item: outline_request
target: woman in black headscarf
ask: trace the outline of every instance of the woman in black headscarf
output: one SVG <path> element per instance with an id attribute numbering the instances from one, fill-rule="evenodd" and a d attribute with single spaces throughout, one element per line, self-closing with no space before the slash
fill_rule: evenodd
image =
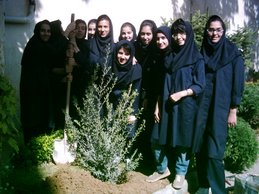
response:
<path id="1" fill-rule="evenodd" d="M 141 87 L 142 74 L 142 70 L 140 64 L 136 63 L 137 64 L 133 64 L 133 59 L 135 54 L 135 50 L 134 45 L 130 42 L 126 40 L 122 40 L 117 43 L 116 44 L 114 53 L 114 57 L 112 67 L 112 71 L 115 75 L 116 79 L 116 83 L 112 90 L 110 97 L 110 100 L 113 104 L 115 110 L 118 104 L 119 104 L 120 100 L 122 97 L 123 92 L 128 90 L 131 84 L 131 87 L 132 91 L 136 91 L 138 94 L 134 100 L 133 107 L 133 111 L 128 120 L 130 124 L 134 124 L 135 127 L 130 127 L 128 128 L 132 131 L 129 131 L 129 138 L 133 137 L 135 135 L 136 127 L 136 114 L 138 113 L 139 109 L 139 95 Z"/>
<path id="2" fill-rule="evenodd" d="M 95 67 L 98 65 L 103 68 L 105 67 L 103 66 L 110 67 L 111 67 L 112 62 L 112 58 L 114 46 L 113 29 L 113 27 L 111 19 L 106 15 L 100 15 L 97 19 L 97 30 L 95 34 L 94 38 L 93 38 L 89 40 L 90 48 L 90 63 Z"/>
<path id="3" fill-rule="evenodd" d="M 157 129 L 159 134 L 158 141 L 159 145 L 168 145 L 175 149 L 176 153 L 176 158 L 175 171 L 176 175 L 172 185 L 165 188 L 166 189 L 181 189 L 185 183 L 185 176 L 188 169 L 192 147 L 196 140 L 194 139 L 195 135 L 194 127 L 198 105 L 197 97 L 203 90 L 205 85 L 204 62 L 203 58 L 196 45 L 194 39 L 194 34 L 190 23 L 181 19 L 177 19 L 172 25 L 171 30 L 173 39 L 172 42 L 172 49 L 173 59 L 171 63 L 165 63 L 165 77 L 163 90 L 155 112 L 155 122 L 159 123 L 159 127 Z"/>
<path id="4" fill-rule="evenodd" d="M 60 20 L 56 20 L 51 22 L 51 36 L 50 41 L 52 45 L 54 48 L 54 55 L 52 59 L 53 63 L 51 77 L 51 82 L 53 105 L 53 117 L 54 125 L 55 129 L 63 129 L 65 125 L 65 117 L 64 113 L 66 100 L 66 81 L 65 83 L 66 77 L 65 67 L 66 59 L 66 50 L 68 45 L 68 41 L 64 34 L 64 32 L 61 24 L 62 24 Z"/>
<path id="5" fill-rule="evenodd" d="M 155 33 L 157 29 L 157 27 L 154 21 L 152 20 L 147 20 L 149 19 L 142 21 L 141 25 L 140 26 L 138 34 L 137 39 L 135 42 L 136 56 L 135 54 L 136 59 L 141 66 L 142 68 L 142 79 L 143 77 L 142 86 L 142 97 L 144 109 L 148 112 L 154 112 L 149 110 L 149 109 L 154 106 L 152 96 L 149 95 L 149 92 L 152 91 L 152 87 L 153 87 L 150 83 L 153 78 L 150 75 L 150 71 L 154 64 L 156 49 L 155 37 Z"/>
<path id="6" fill-rule="evenodd" d="M 157 102 L 159 99 L 163 90 L 163 85 L 165 70 L 165 64 L 169 64 L 173 61 L 173 56 L 171 46 L 172 38 L 171 29 L 167 26 L 162 26 L 157 29 L 155 36 L 156 37 L 157 51 L 156 64 L 151 71 L 153 79 L 152 85 L 153 85 L 152 95 L 154 96 Z M 151 138 L 151 146 L 155 159 L 156 171 L 145 180 L 148 182 L 154 182 L 170 175 L 170 172 L 168 168 L 168 160 L 166 156 L 164 146 L 159 145 L 159 132 L 158 128 L 160 123 L 156 122 L 153 127 Z"/>
<path id="7" fill-rule="evenodd" d="M 199 107 L 197 126 L 197 130 L 201 130 L 204 134 L 202 137 L 202 145 L 197 144 L 198 149 L 201 145 L 201 150 L 197 157 L 197 165 L 199 185 L 200 188 L 197 193 L 209 193 L 209 187 L 211 187 L 212 193 L 219 194 L 226 194 L 225 183 L 225 178 L 223 161 L 225 146 L 226 146 L 227 130 L 228 126 L 231 127 L 236 125 L 237 120 L 236 111 L 237 113 L 237 108 L 240 103 L 244 87 L 244 63 L 241 54 L 235 45 L 232 43 L 225 37 L 226 29 L 224 22 L 219 16 L 213 15 L 208 20 L 205 27 L 201 52 L 205 59 L 206 73 L 206 86 Z"/>
<path id="8" fill-rule="evenodd" d="M 119 41 L 125 39 L 123 40 L 127 40 L 130 41 L 134 43 L 136 40 L 137 36 L 135 27 L 132 23 L 128 22 L 124 22 L 126 23 L 123 23 L 120 29 Z"/>
<path id="9" fill-rule="evenodd" d="M 155 104 L 155 98 L 151 93 L 153 89 L 152 82 L 153 78 L 151 75 L 151 69 L 154 67 L 155 63 L 156 51 L 155 34 L 157 27 L 153 20 L 146 19 L 141 22 L 139 30 L 137 37 L 137 39 L 134 43 L 136 51 L 135 57 L 137 61 L 142 67 L 142 79 L 141 94 L 140 105 L 144 108 L 143 112 L 142 117 L 146 122 L 145 127 L 146 129 L 141 133 L 139 138 L 138 138 L 137 142 L 140 152 L 142 152 L 144 160 L 148 160 L 153 157 L 151 151 L 149 150 L 150 146 L 150 139 L 153 123 L 153 116 Z"/>
<path id="10" fill-rule="evenodd" d="M 96 27 L 97 19 L 90 19 L 88 22 L 88 29 L 87 38 L 88 40 L 92 38 L 94 38 L 95 33 L 96 31 Z"/>
<path id="11" fill-rule="evenodd" d="M 21 63 L 22 69 L 21 68 L 20 91 L 21 117 L 22 129 L 23 127 L 25 142 L 27 143 L 31 138 L 50 131 L 51 125 L 50 127 L 51 96 L 50 79 L 51 71 L 53 64 L 52 58 L 53 56 L 54 50 L 52 46 L 49 41 L 51 36 L 51 23 L 47 20 L 43 20 L 35 25 L 34 34 L 27 44 L 24 50 Z"/>
<path id="12" fill-rule="evenodd" d="M 87 25 L 85 21 L 81 19 L 77 19 L 77 20 L 69 24 L 66 30 L 66 33 L 69 38 L 70 43 L 73 45 L 73 49 L 74 51 L 73 55 L 75 62 L 75 66 L 74 64 L 72 74 L 73 78 L 71 88 L 72 103 L 71 104 L 70 114 L 73 118 L 77 119 L 78 115 L 77 114 L 77 110 L 74 103 L 74 99 L 76 99 L 78 107 L 83 107 L 83 99 L 85 96 L 85 92 L 90 82 L 91 76 L 93 73 L 93 69 L 89 61 L 90 53 L 89 41 L 86 38 L 87 29 Z"/>

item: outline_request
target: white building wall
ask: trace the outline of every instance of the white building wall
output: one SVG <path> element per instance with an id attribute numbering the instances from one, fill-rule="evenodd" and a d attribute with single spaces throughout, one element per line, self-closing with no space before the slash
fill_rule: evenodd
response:
<path id="1" fill-rule="evenodd" d="M 17 96 L 19 91 L 20 69 L 20 63 L 24 47 L 29 39 L 32 35 L 35 23 L 44 19 L 53 20 L 60 19 L 64 29 L 69 24 L 71 13 L 75 13 L 75 19 L 84 19 L 87 23 L 91 18 L 96 18 L 102 14 L 107 14 L 112 19 L 114 28 L 114 35 L 115 41 L 118 37 L 121 24 L 127 21 L 133 23 L 138 31 L 140 23 L 145 19 L 153 19 L 159 27 L 162 21 L 161 17 L 169 19 L 170 18 L 175 19 L 181 17 L 185 19 L 190 19 L 190 14 L 200 9 L 201 13 L 217 14 L 221 16 L 230 23 L 229 28 L 230 32 L 234 30 L 238 27 L 248 26 L 252 27 L 258 31 L 259 21 L 258 11 L 259 11 L 259 0 L 221 0 L 217 1 L 211 0 L 155 0 L 35 0 L 36 8 L 31 22 L 28 22 L 30 18 L 29 0 L 1 0 L 0 1 L 5 1 L 5 6 L 4 10 L 6 18 L 5 29 L 4 36 L 5 73 L 11 81 L 14 86 L 17 90 Z M 258 41 L 255 41 L 255 64 L 258 64 Z"/>

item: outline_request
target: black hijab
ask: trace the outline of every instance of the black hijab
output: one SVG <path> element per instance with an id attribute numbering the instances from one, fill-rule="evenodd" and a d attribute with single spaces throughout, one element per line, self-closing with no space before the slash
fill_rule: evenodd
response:
<path id="1" fill-rule="evenodd" d="M 220 17 L 216 15 L 212 15 L 208 20 L 205 27 L 204 32 L 202 45 L 201 49 L 201 53 L 205 60 L 206 67 L 214 71 L 227 64 L 231 61 L 238 56 L 242 55 L 241 54 L 238 50 L 235 45 L 228 40 L 225 35 L 226 29 L 225 25 L 223 21 Z M 222 25 L 223 30 L 224 30 L 221 38 L 218 43 L 212 43 L 208 35 L 207 29 L 209 28 L 211 22 L 213 22 L 214 21 L 219 21 Z"/>
<path id="2" fill-rule="evenodd" d="M 116 86 L 114 87 L 118 88 L 122 88 L 122 89 L 126 87 L 135 80 L 140 79 L 142 75 L 141 66 L 138 64 L 133 65 L 133 59 L 135 55 L 135 50 L 134 46 L 131 41 L 126 40 L 122 40 L 115 44 L 115 51 L 114 53 L 112 70 L 115 75 L 117 79 Z M 125 64 L 121 65 L 118 60 L 117 58 L 117 54 L 120 49 L 125 46 L 126 46 L 129 48 L 130 52 L 130 57 L 128 61 Z"/>
<path id="3" fill-rule="evenodd" d="M 89 40 L 90 48 L 91 53 L 90 58 L 91 63 L 98 64 L 102 66 L 106 65 L 107 67 L 111 66 L 112 60 L 112 55 L 114 47 L 113 31 L 113 27 L 111 19 L 106 15 L 102 15 L 98 17 L 97 22 L 95 37 Z M 98 29 L 98 25 L 100 21 L 105 20 L 109 21 L 110 29 L 109 34 L 105 37 L 101 37 L 99 34 Z"/>
<path id="4" fill-rule="evenodd" d="M 50 26 L 51 28 L 51 23 L 47 20 L 43 20 L 39 22 L 35 25 L 34 32 L 34 34 L 32 38 L 35 38 L 41 41 L 42 41 L 40 37 L 40 33 L 41 27 L 43 24 L 46 24 Z"/>
<path id="5" fill-rule="evenodd" d="M 165 35 L 168 40 L 169 44 L 168 47 L 167 47 L 164 49 L 157 49 L 159 50 L 158 52 L 163 55 L 165 55 L 169 52 L 171 51 L 171 47 L 172 39 L 171 29 L 167 26 L 159 26 L 161 27 L 157 28 L 156 35 L 157 37 L 157 33 L 161 33 Z"/>
<path id="6" fill-rule="evenodd" d="M 138 34 L 137 39 L 135 42 L 136 56 L 135 56 L 139 63 L 143 66 L 146 66 L 144 65 L 148 57 L 153 54 L 157 51 L 156 48 L 155 34 L 157 29 L 157 27 L 154 21 L 152 20 L 146 19 L 141 23 Z M 141 37 L 141 31 L 144 26 L 150 26 L 153 36 L 153 38 L 149 44 L 148 45 L 144 45 L 142 42 Z"/>
<path id="7" fill-rule="evenodd" d="M 166 68 L 170 74 L 171 73 L 184 66 L 192 65 L 200 59 L 202 58 L 202 56 L 199 51 L 196 45 L 194 38 L 194 33 L 192 29 L 192 27 L 190 23 L 180 18 L 175 21 L 172 25 L 171 29 L 172 35 L 179 32 L 179 28 L 180 29 L 186 33 L 186 40 L 184 45 L 180 46 L 173 39 L 172 44 L 172 50 L 174 54 L 174 57 L 172 63 L 167 66 L 166 67 Z"/>
<path id="8" fill-rule="evenodd" d="M 109 44 L 111 49 L 113 44 L 114 44 L 113 33 L 113 27 L 111 19 L 106 15 L 102 15 L 98 17 L 97 22 L 97 30 L 94 37 L 93 42 L 94 42 L 92 46 L 93 46 L 92 48 L 95 53 L 99 53 L 99 56 L 105 56 L 106 54 L 106 49 Z M 98 32 L 98 25 L 100 21 L 105 20 L 109 21 L 110 27 L 110 29 L 109 34 L 105 37 L 101 37 Z"/>
<path id="9" fill-rule="evenodd" d="M 133 37 L 131 41 L 131 42 L 135 42 L 137 37 L 135 26 L 131 23 L 130 22 L 126 22 L 124 23 L 123 23 L 120 29 L 119 41 L 122 40 L 123 40 L 122 35 L 122 31 L 124 27 L 129 26 L 133 32 Z"/>

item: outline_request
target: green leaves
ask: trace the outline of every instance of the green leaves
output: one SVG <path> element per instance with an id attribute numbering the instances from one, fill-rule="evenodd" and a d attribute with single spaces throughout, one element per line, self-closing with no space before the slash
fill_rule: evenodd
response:
<path id="1" fill-rule="evenodd" d="M 18 143 L 15 137 L 17 137 L 18 133 L 18 131 L 17 127 L 19 123 L 17 118 L 16 95 L 15 90 L 10 83 L 4 76 L 0 75 L 0 139 L 1 137 L 0 144 L 0 151 L 2 151 L 3 141 L 7 142 L 7 143 L 14 151 L 18 152 L 19 148 L 18 147 Z"/>
<path id="2" fill-rule="evenodd" d="M 242 118 L 238 118 L 238 123 L 236 127 L 230 128 L 229 128 L 228 132 L 228 136 L 226 148 L 225 153 L 225 158 L 224 160 L 226 169 L 233 173 L 240 173 L 253 165 L 257 159 L 259 153 L 258 144 L 258 143 L 255 132 L 248 123 L 243 120 Z"/>

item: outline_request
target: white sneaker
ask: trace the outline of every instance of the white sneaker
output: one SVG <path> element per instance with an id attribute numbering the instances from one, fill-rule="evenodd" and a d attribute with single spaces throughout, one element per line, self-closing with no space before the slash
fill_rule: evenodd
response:
<path id="1" fill-rule="evenodd" d="M 164 173 L 161 173 L 161 174 L 157 172 L 155 172 L 151 175 L 147 177 L 146 181 L 151 183 L 154 182 L 155 182 L 164 178 L 168 177 L 170 174 L 170 170 L 167 168 Z"/>
<path id="2" fill-rule="evenodd" d="M 164 188 L 157 191 L 151 194 L 173 194 L 175 189 L 173 188 L 171 184 L 168 185 Z"/>
<path id="3" fill-rule="evenodd" d="M 181 189 L 182 188 L 184 184 L 185 176 L 183 175 L 176 174 L 175 178 L 173 182 L 173 187 L 176 189 Z"/>
<path id="4" fill-rule="evenodd" d="M 188 184 L 186 180 L 185 179 L 183 185 L 181 189 L 177 189 L 173 188 L 172 184 L 167 185 L 166 187 L 155 192 L 152 194 L 187 194 L 188 192 Z"/>
<path id="5" fill-rule="evenodd" d="M 211 189 L 212 188 L 199 188 L 196 192 L 195 194 L 212 194 Z"/>

